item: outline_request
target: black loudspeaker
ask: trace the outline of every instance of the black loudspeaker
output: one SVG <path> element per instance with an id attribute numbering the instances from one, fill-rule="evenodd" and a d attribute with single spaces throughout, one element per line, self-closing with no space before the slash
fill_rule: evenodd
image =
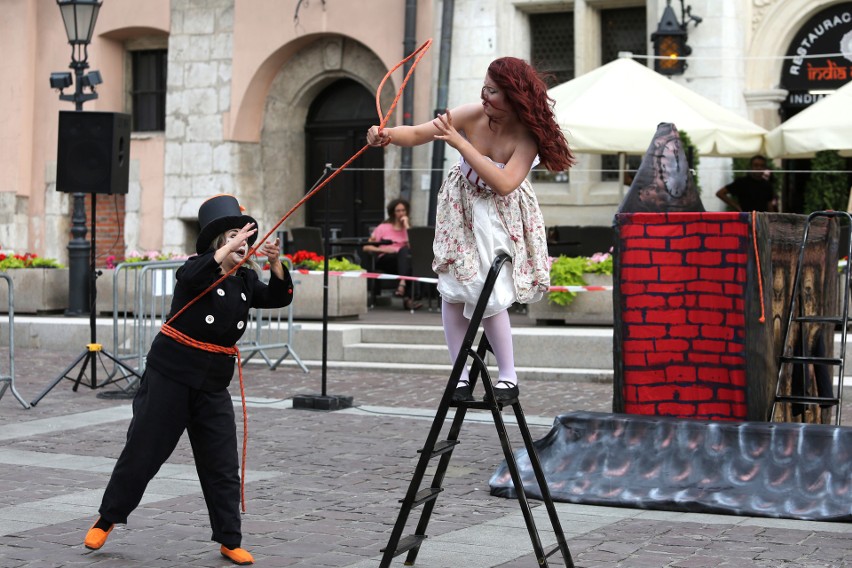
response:
<path id="1" fill-rule="evenodd" d="M 56 190 L 68 193 L 107 194 L 126 194 L 128 190 L 130 153 L 130 130 L 131 118 L 129 114 L 106 112 L 60 111 L 59 116 L 57 171 Z"/>

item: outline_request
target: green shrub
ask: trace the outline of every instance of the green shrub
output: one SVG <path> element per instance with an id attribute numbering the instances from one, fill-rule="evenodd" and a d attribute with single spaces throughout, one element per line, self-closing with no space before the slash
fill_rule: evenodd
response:
<path id="1" fill-rule="evenodd" d="M 576 257 L 560 256 L 552 261 L 550 272 L 551 286 L 583 286 L 588 285 L 582 275 L 589 273 L 612 275 L 613 271 L 613 260 L 610 253 L 598 253 L 590 257 Z M 573 300 L 577 292 L 550 292 L 548 296 L 551 303 L 563 306 L 569 305 Z"/>

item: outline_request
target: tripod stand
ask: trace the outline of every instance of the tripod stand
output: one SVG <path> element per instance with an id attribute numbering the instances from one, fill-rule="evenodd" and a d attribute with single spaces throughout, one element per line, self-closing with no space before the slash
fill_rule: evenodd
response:
<path id="1" fill-rule="evenodd" d="M 90 343 L 86 345 L 86 349 L 30 403 L 33 407 L 60 382 L 64 379 L 75 381 L 72 390 L 76 392 L 81 384 L 92 389 L 101 388 L 132 376 L 138 379 L 142 378 L 140 374 L 107 351 L 96 340 L 96 313 L 97 287 L 96 280 L 100 273 L 96 269 L 96 194 L 91 194 L 91 237 L 90 260 L 90 288 L 89 292 L 90 308 L 89 324 L 90 330 Z M 107 375 L 107 380 L 99 384 L 97 379 L 98 369 L 98 363 Z M 117 368 L 111 373 L 107 369 L 103 357 L 113 361 Z M 68 374 L 81 363 L 83 364 L 75 378 Z M 90 371 L 86 377 L 87 367 Z M 121 377 L 115 376 L 121 372 Z"/>

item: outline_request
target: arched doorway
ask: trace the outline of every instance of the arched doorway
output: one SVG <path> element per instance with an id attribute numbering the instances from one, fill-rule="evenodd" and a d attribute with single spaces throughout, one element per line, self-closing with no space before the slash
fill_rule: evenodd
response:
<path id="1" fill-rule="evenodd" d="M 362 86 L 349 78 L 336 81 L 323 90 L 311 104 L 306 121 L 306 193 L 317 182 L 327 162 L 337 169 L 364 145 L 366 132 L 370 126 L 377 123 L 374 97 Z M 328 221 L 332 236 L 345 237 L 368 236 L 370 228 L 380 223 L 385 216 L 383 169 L 384 165 L 384 153 L 378 149 L 370 149 L 341 173 L 323 190 L 306 204 L 306 225 L 323 227 L 326 217 L 326 204 L 328 204 Z"/>

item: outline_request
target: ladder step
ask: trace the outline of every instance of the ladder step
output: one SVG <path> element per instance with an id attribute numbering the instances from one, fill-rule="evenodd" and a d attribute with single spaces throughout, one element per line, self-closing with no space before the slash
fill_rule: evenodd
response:
<path id="1" fill-rule="evenodd" d="M 416 507 L 426 502 L 436 499 L 439 494 L 443 491 L 443 488 L 434 488 L 430 487 L 421 490 L 416 494 L 413 501 L 410 505 L 411 508 Z M 399 503 L 405 503 L 405 499 L 400 499 Z"/>
<path id="2" fill-rule="evenodd" d="M 779 395 L 775 397 L 775 402 L 806 404 L 819 404 L 829 406 L 835 406 L 840 403 L 840 399 L 832 397 L 805 396 L 783 395 Z"/>
<path id="3" fill-rule="evenodd" d="M 839 365 L 843 363 L 843 358 L 814 357 L 794 356 L 782 356 L 779 358 L 782 363 L 786 362 L 790 363 L 805 364 L 809 363 L 827 365 Z"/>
<path id="4" fill-rule="evenodd" d="M 452 451 L 453 449 L 459 442 L 458 440 L 444 440 L 436 443 L 430 457 L 438 456 Z M 418 453 L 423 453 L 424 449 L 418 450 Z"/>
<path id="5" fill-rule="evenodd" d="M 818 323 L 828 323 L 841 324 L 845 322 L 842 316 L 800 316 L 795 318 L 794 316 L 793 321 L 799 322 Z M 852 321 L 852 318 L 847 318 L 847 323 Z"/>
<path id="6" fill-rule="evenodd" d="M 418 548 L 427 537 L 426 535 L 410 535 L 401 539 L 393 553 L 393 556 L 397 556 L 415 548 Z M 388 547 L 381 549 L 381 552 L 385 552 Z"/>

